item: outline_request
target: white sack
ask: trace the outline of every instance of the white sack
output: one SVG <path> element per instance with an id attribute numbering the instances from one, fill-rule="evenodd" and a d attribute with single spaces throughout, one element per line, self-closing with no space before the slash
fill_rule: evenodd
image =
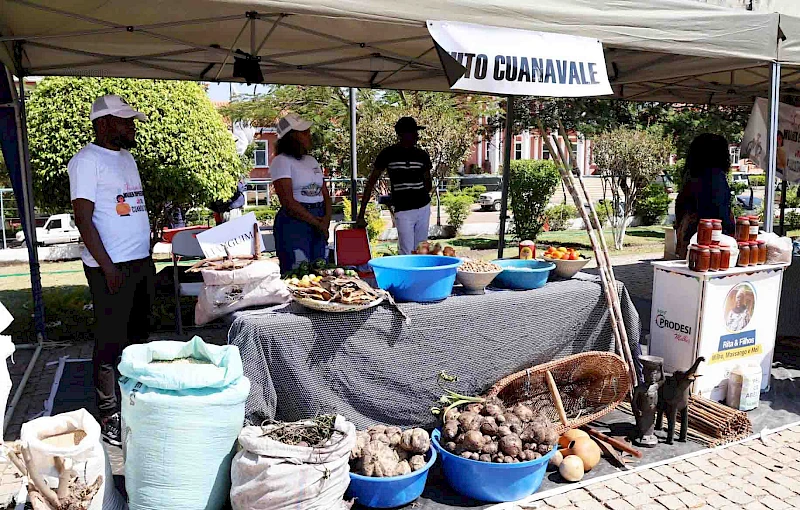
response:
<path id="1" fill-rule="evenodd" d="M 127 509 L 125 502 L 114 486 L 111 469 L 100 436 L 100 424 L 84 409 L 48 417 L 42 417 L 23 424 L 21 431 L 21 441 L 28 446 L 34 463 L 48 485 L 54 489 L 58 486 L 58 474 L 54 460 L 56 456 L 72 460 L 74 464 L 73 468 L 88 486 L 94 483 L 99 476 L 104 476 L 104 482 L 93 499 L 88 510 L 108 510 Z M 56 435 L 68 433 L 75 430 L 82 430 L 87 434 L 78 445 L 69 447 L 58 447 L 46 444 L 41 439 Z"/>
<path id="2" fill-rule="evenodd" d="M 337 416 L 335 420 L 335 431 L 328 445 L 318 448 L 291 446 L 264 437 L 262 427 L 246 426 L 239 435 L 240 451 L 235 455 L 231 470 L 231 502 L 234 510 L 292 510 L 301 508 L 305 510 L 336 510 L 348 508 L 342 500 L 349 483 L 349 455 L 356 443 L 356 427 L 342 416 Z"/>
<path id="3" fill-rule="evenodd" d="M 195 324 L 201 325 L 232 312 L 249 307 L 281 304 L 290 301 L 290 293 L 286 285 L 281 279 L 279 266 L 273 262 L 265 260 L 255 261 L 243 268 L 227 271 L 202 270 L 204 285 L 200 293 L 195 310 Z"/>

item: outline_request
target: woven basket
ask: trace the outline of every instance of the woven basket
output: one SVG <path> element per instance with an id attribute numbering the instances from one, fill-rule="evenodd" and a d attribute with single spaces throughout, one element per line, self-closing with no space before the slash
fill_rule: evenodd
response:
<path id="1" fill-rule="evenodd" d="M 320 301 L 308 298 L 300 298 L 293 295 L 293 300 L 307 308 L 317 311 L 332 313 L 343 313 L 360 311 L 374 307 L 380 304 L 385 300 L 384 296 L 381 296 L 371 302 L 362 304 L 346 304 L 335 302 L 328 302 Z"/>
<path id="2" fill-rule="evenodd" d="M 487 393 L 485 397 L 498 397 L 507 407 L 521 402 L 528 405 L 536 412 L 540 412 L 559 427 L 559 435 L 569 429 L 587 424 L 609 413 L 626 398 L 630 384 L 627 368 L 623 359 L 615 354 L 604 352 L 587 352 L 574 355 L 530 368 L 511 375 L 497 382 Z M 560 394 L 568 422 L 566 426 L 562 424 L 550 393 L 546 377 L 547 370 L 551 372 Z"/>

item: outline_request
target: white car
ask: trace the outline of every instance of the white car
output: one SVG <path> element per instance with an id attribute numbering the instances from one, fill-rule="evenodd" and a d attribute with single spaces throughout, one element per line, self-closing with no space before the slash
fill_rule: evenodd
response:
<path id="1" fill-rule="evenodd" d="M 482 210 L 487 210 L 500 211 L 501 209 L 502 191 L 490 191 L 492 192 L 487 192 L 480 195 L 478 201 L 480 206 Z"/>
<path id="2" fill-rule="evenodd" d="M 36 232 L 37 244 L 44 245 L 78 242 L 81 238 L 80 233 L 71 214 L 57 214 L 49 217 L 43 227 L 37 227 Z M 24 231 L 21 231 L 16 234 L 16 240 L 20 242 L 25 242 L 25 236 Z"/>

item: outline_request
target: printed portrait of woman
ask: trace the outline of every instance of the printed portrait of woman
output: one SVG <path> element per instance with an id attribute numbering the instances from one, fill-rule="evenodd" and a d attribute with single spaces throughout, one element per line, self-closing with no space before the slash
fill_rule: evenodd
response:
<path id="1" fill-rule="evenodd" d="M 746 328 L 751 321 L 754 311 L 756 300 L 755 290 L 750 283 L 743 283 L 736 286 L 730 290 L 726 298 L 724 310 L 724 317 L 726 328 L 731 332 L 738 332 Z"/>

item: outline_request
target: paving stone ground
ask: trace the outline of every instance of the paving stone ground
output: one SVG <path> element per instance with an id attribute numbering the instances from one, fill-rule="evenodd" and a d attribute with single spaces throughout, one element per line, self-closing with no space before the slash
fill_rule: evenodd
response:
<path id="1" fill-rule="evenodd" d="M 710 450 L 686 460 L 675 460 L 668 464 L 622 476 L 550 497 L 542 501 L 519 506 L 520 509 L 561 510 L 678 510 L 682 509 L 727 510 L 741 509 L 752 510 L 779 510 L 800 509 L 800 425 L 776 433 L 724 449 Z"/>

